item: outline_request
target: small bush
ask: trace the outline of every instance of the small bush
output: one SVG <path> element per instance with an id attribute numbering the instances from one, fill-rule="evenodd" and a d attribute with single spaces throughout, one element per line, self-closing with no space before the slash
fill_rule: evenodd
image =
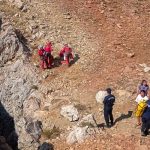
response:
<path id="1" fill-rule="evenodd" d="M 82 111 L 86 110 L 86 106 L 81 104 L 76 104 L 75 107 L 76 107 L 78 111 Z"/>
<path id="2" fill-rule="evenodd" d="M 88 126 L 90 128 L 94 128 L 94 125 L 92 123 L 88 122 L 82 122 L 81 124 L 81 128 L 82 127 Z"/>
<path id="3" fill-rule="evenodd" d="M 32 89 L 38 90 L 38 86 L 34 85 L 32 85 L 31 88 Z"/>
<path id="4" fill-rule="evenodd" d="M 60 130 L 60 129 L 54 126 L 51 130 L 46 129 L 44 130 L 43 131 L 43 136 L 44 136 L 49 139 L 54 139 L 60 136 L 61 131 Z"/>

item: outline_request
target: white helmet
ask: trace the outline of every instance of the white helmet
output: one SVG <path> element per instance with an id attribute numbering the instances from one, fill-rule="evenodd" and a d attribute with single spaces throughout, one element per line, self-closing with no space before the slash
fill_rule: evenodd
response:
<path id="1" fill-rule="evenodd" d="M 39 45 L 38 48 L 39 49 L 43 49 L 43 45 Z"/>

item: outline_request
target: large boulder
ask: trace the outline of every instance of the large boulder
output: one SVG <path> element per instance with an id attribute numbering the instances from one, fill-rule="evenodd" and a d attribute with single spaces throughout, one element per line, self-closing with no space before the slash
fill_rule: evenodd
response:
<path id="1" fill-rule="evenodd" d="M 75 142 L 82 143 L 89 135 L 88 130 L 88 126 L 84 126 L 86 127 L 77 127 L 72 130 L 74 131 L 71 131 L 67 138 L 67 142 L 68 144 L 72 144 L 77 143 Z"/>
<path id="2" fill-rule="evenodd" d="M 6 24 L 2 24 L 2 29 L 0 39 L 0 66 L 2 66 L 7 62 L 11 60 L 20 55 L 23 51 L 23 46 L 20 42 L 16 35 L 15 30 L 9 23 L 4 23 Z"/>
<path id="3" fill-rule="evenodd" d="M 96 95 L 96 101 L 101 104 L 103 103 L 105 96 L 107 96 L 107 92 L 105 91 L 99 91 Z"/>
<path id="4" fill-rule="evenodd" d="M 30 120 L 32 121 L 27 121 L 25 128 L 26 128 L 26 132 L 28 133 L 33 137 L 34 141 L 38 142 L 40 138 L 42 131 L 42 123 L 41 122 L 37 120 L 38 121 L 34 121 Z"/>
<path id="5" fill-rule="evenodd" d="M 69 120 L 69 121 L 73 122 L 74 121 L 78 121 L 79 119 L 79 114 L 77 109 L 72 105 L 66 105 L 68 106 L 64 106 L 61 108 L 61 112 L 60 112 L 62 116 L 63 116 Z"/>

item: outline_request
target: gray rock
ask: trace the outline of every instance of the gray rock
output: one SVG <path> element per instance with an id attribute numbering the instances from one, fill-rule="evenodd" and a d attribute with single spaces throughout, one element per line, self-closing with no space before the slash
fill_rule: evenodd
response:
<path id="1" fill-rule="evenodd" d="M 75 121 L 79 120 L 79 114 L 77 109 L 72 105 L 66 105 L 68 106 L 63 106 L 61 109 L 61 110 L 60 114 L 66 118 L 70 121 L 73 122 L 71 121 Z"/>
<path id="2" fill-rule="evenodd" d="M 36 142 L 40 142 L 39 141 L 42 131 L 42 123 L 39 121 L 31 121 L 29 120 L 28 122 L 28 119 L 25 127 L 27 133 L 31 135 Z"/>

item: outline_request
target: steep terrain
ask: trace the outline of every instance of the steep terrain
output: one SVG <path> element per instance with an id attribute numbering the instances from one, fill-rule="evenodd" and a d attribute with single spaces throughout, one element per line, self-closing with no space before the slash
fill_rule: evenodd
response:
<path id="1" fill-rule="evenodd" d="M 128 111 L 134 111 L 135 107 L 134 100 L 136 96 L 136 86 L 143 78 L 148 80 L 150 76 L 149 72 L 143 70 L 147 67 L 142 67 L 138 64 L 143 64 L 150 65 L 149 57 L 150 39 L 150 1 L 144 0 L 133 0 L 129 1 L 121 0 L 90 0 L 86 1 L 82 0 L 44 0 L 24 1 L 22 6 L 2 0 L 0 3 L 0 10 L 5 13 L 6 25 L 10 22 L 16 30 L 14 34 L 18 40 L 15 48 L 16 42 L 11 41 L 11 54 L 10 51 L 9 43 L 0 49 L 1 73 L 0 77 L 1 87 L 1 100 L 5 108 L 14 119 L 16 126 L 17 133 L 19 134 L 19 147 L 23 149 L 36 149 L 38 145 L 31 145 L 24 141 L 26 136 L 26 129 L 19 130 L 20 126 L 24 126 L 29 122 L 40 120 L 43 126 L 43 130 L 47 129 L 50 130 L 54 125 L 61 129 L 61 135 L 59 139 L 52 140 L 48 140 L 42 137 L 41 142 L 47 141 L 54 144 L 54 149 L 62 150 L 69 149 L 87 149 L 91 150 L 96 149 L 127 149 L 126 144 L 129 149 L 149 149 L 145 145 L 149 142 L 145 139 L 140 138 L 140 130 L 135 127 L 136 122 L 134 116 L 128 115 Z M 96 134 L 87 139 L 83 144 L 66 145 L 66 137 L 69 129 L 77 123 L 71 123 L 60 115 L 60 110 L 62 105 L 74 104 L 80 112 L 80 119 L 84 115 L 93 113 L 98 123 L 103 123 L 102 106 L 97 104 L 95 100 L 95 95 L 98 90 L 103 90 L 107 87 L 111 87 L 116 95 L 117 99 L 114 111 L 115 118 L 118 118 L 116 125 L 111 129 L 96 131 Z M 39 59 L 37 55 L 37 48 L 39 44 L 43 44 L 48 40 L 53 42 L 54 55 L 56 58 L 63 44 L 67 42 L 73 48 L 75 55 L 75 63 L 69 68 L 62 66 L 56 67 L 50 70 L 41 71 L 39 67 Z M 6 44 L 9 39 L 5 40 L 4 34 L 1 30 L 2 39 Z M 120 97 L 121 92 L 126 92 Z M 130 97 L 125 95 L 129 93 Z M 10 107 L 12 103 L 14 107 Z M 140 141 L 144 141 L 142 145 Z M 22 48 L 22 45 L 27 47 Z"/>

